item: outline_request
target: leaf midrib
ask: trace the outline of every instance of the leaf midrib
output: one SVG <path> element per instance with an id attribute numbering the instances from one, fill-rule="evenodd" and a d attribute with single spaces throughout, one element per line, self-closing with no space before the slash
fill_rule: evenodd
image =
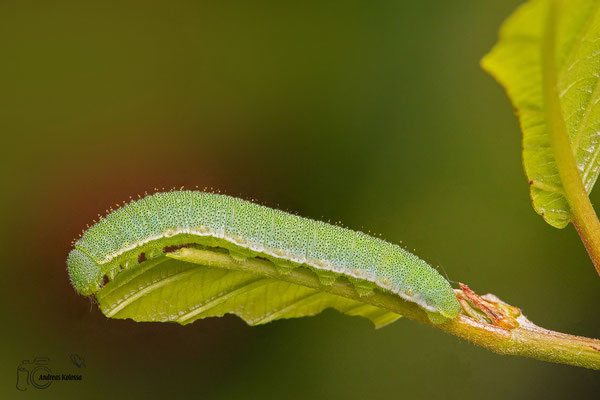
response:
<path id="1" fill-rule="evenodd" d="M 593 9 L 586 17 L 585 22 L 581 24 L 581 28 L 567 52 L 567 55 L 564 62 L 559 71 L 559 80 L 567 67 L 568 62 L 576 51 L 583 43 L 583 38 L 588 32 L 592 24 L 591 24 L 599 9 L 600 2 L 596 2 L 593 7 Z M 593 103 L 594 103 L 592 99 L 599 94 L 600 84 L 599 76 L 594 76 L 595 82 L 594 89 L 585 109 L 584 114 L 571 144 L 572 149 L 576 162 L 577 160 L 577 154 L 580 149 L 581 136 L 583 135 L 583 129 L 587 124 Z M 587 185 L 585 185 L 586 177 L 590 167 L 594 163 L 588 163 L 583 174 L 582 180 L 588 191 Z M 600 146 L 595 150 L 592 162 L 597 156 Z"/>

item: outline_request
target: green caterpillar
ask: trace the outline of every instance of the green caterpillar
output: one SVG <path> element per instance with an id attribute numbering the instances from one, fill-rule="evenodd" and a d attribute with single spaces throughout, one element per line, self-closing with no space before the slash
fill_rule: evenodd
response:
<path id="1" fill-rule="evenodd" d="M 460 305 L 449 283 L 434 269 L 421 259 L 398 246 L 363 233 L 298 216 L 225 195 L 185 190 L 157 193 L 141 198 L 113 211 L 89 228 L 75 244 L 68 257 L 67 264 L 72 285 L 81 295 L 91 295 L 100 290 L 107 279 L 112 280 L 121 270 L 135 267 L 142 258 L 150 259 L 161 255 L 165 249 L 174 246 L 198 244 L 205 247 L 227 249 L 234 258 L 263 257 L 273 262 L 283 274 L 299 266 L 308 267 L 316 273 L 323 285 L 331 285 L 340 275 L 350 280 L 360 295 L 368 295 L 376 288 L 391 292 L 424 308 L 432 320 L 439 320 L 439 314 L 446 318 L 455 318 L 460 310 Z"/>

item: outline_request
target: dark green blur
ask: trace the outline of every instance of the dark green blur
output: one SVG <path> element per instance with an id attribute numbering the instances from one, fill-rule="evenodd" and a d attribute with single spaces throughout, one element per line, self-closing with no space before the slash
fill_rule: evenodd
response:
<path id="1" fill-rule="evenodd" d="M 239 399 L 558 398 L 594 398 L 600 389 L 600 373 L 527 359 L 499 356 L 428 327 L 404 319 L 377 331 L 365 320 L 328 311 L 314 318 L 280 321 L 252 329 L 235 317 L 199 321 L 189 326 L 107 320 L 93 303 L 70 288 L 65 264 L 71 241 L 104 209 L 157 187 L 208 187 L 310 217 L 343 222 L 346 226 L 382 234 L 385 239 L 403 244 L 446 274 L 454 282 L 464 282 L 480 293 L 491 292 L 522 309 L 531 320 L 550 329 L 600 338 L 600 280 L 572 226 L 556 231 L 532 210 L 521 164 L 519 127 L 502 89 L 479 68 L 479 60 L 496 41 L 498 27 L 519 1 L 341 1 L 169 2 L 0 2 L 0 133 L 2 140 L 2 245 L 0 398 L 161 398 L 172 396 L 205 399 Z M 54 373 L 83 373 L 83 382 L 54 382 L 47 390 L 30 387 L 22 394 L 15 387 L 18 364 L 35 356 L 48 356 Z M 78 370 L 68 359 L 73 352 L 85 359 L 86 367 Z M 599 187 L 591 200 L 600 204 Z"/>

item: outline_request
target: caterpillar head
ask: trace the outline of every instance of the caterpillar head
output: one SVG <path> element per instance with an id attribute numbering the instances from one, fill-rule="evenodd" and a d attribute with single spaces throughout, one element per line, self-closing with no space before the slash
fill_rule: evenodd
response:
<path id="1" fill-rule="evenodd" d="M 69 254 L 67 262 L 67 267 L 71 283 L 77 292 L 83 295 L 89 295 L 96 291 L 101 286 L 103 279 L 102 271 L 99 265 L 90 257 L 79 249 L 73 249 Z"/>

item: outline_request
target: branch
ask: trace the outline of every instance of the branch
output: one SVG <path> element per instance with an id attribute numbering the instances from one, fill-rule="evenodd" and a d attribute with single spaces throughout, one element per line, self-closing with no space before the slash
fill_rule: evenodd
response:
<path id="1" fill-rule="evenodd" d="M 462 338 L 499 354 L 518 355 L 553 362 L 600 370 L 600 340 L 569 335 L 551 331 L 536 326 L 523 316 L 518 308 L 508 305 L 492 295 L 478 296 L 465 285 L 461 285 L 461 290 L 455 290 L 464 310 L 458 317 L 441 324 L 432 324 L 423 309 L 414 303 L 406 301 L 395 295 L 377 290 L 371 295 L 362 297 L 358 295 L 352 284 L 345 280 L 339 279 L 329 286 L 322 285 L 315 273 L 305 268 L 296 268 L 287 274 L 280 274 L 273 263 L 264 259 L 250 258 L 243 261 L 236 260 L 227 254 L 193 248 L 183 248 L 166 255 L 172 258 L 201 265 L 251 273 L 316 289 L 386 309 L 425 324 Z"/>

